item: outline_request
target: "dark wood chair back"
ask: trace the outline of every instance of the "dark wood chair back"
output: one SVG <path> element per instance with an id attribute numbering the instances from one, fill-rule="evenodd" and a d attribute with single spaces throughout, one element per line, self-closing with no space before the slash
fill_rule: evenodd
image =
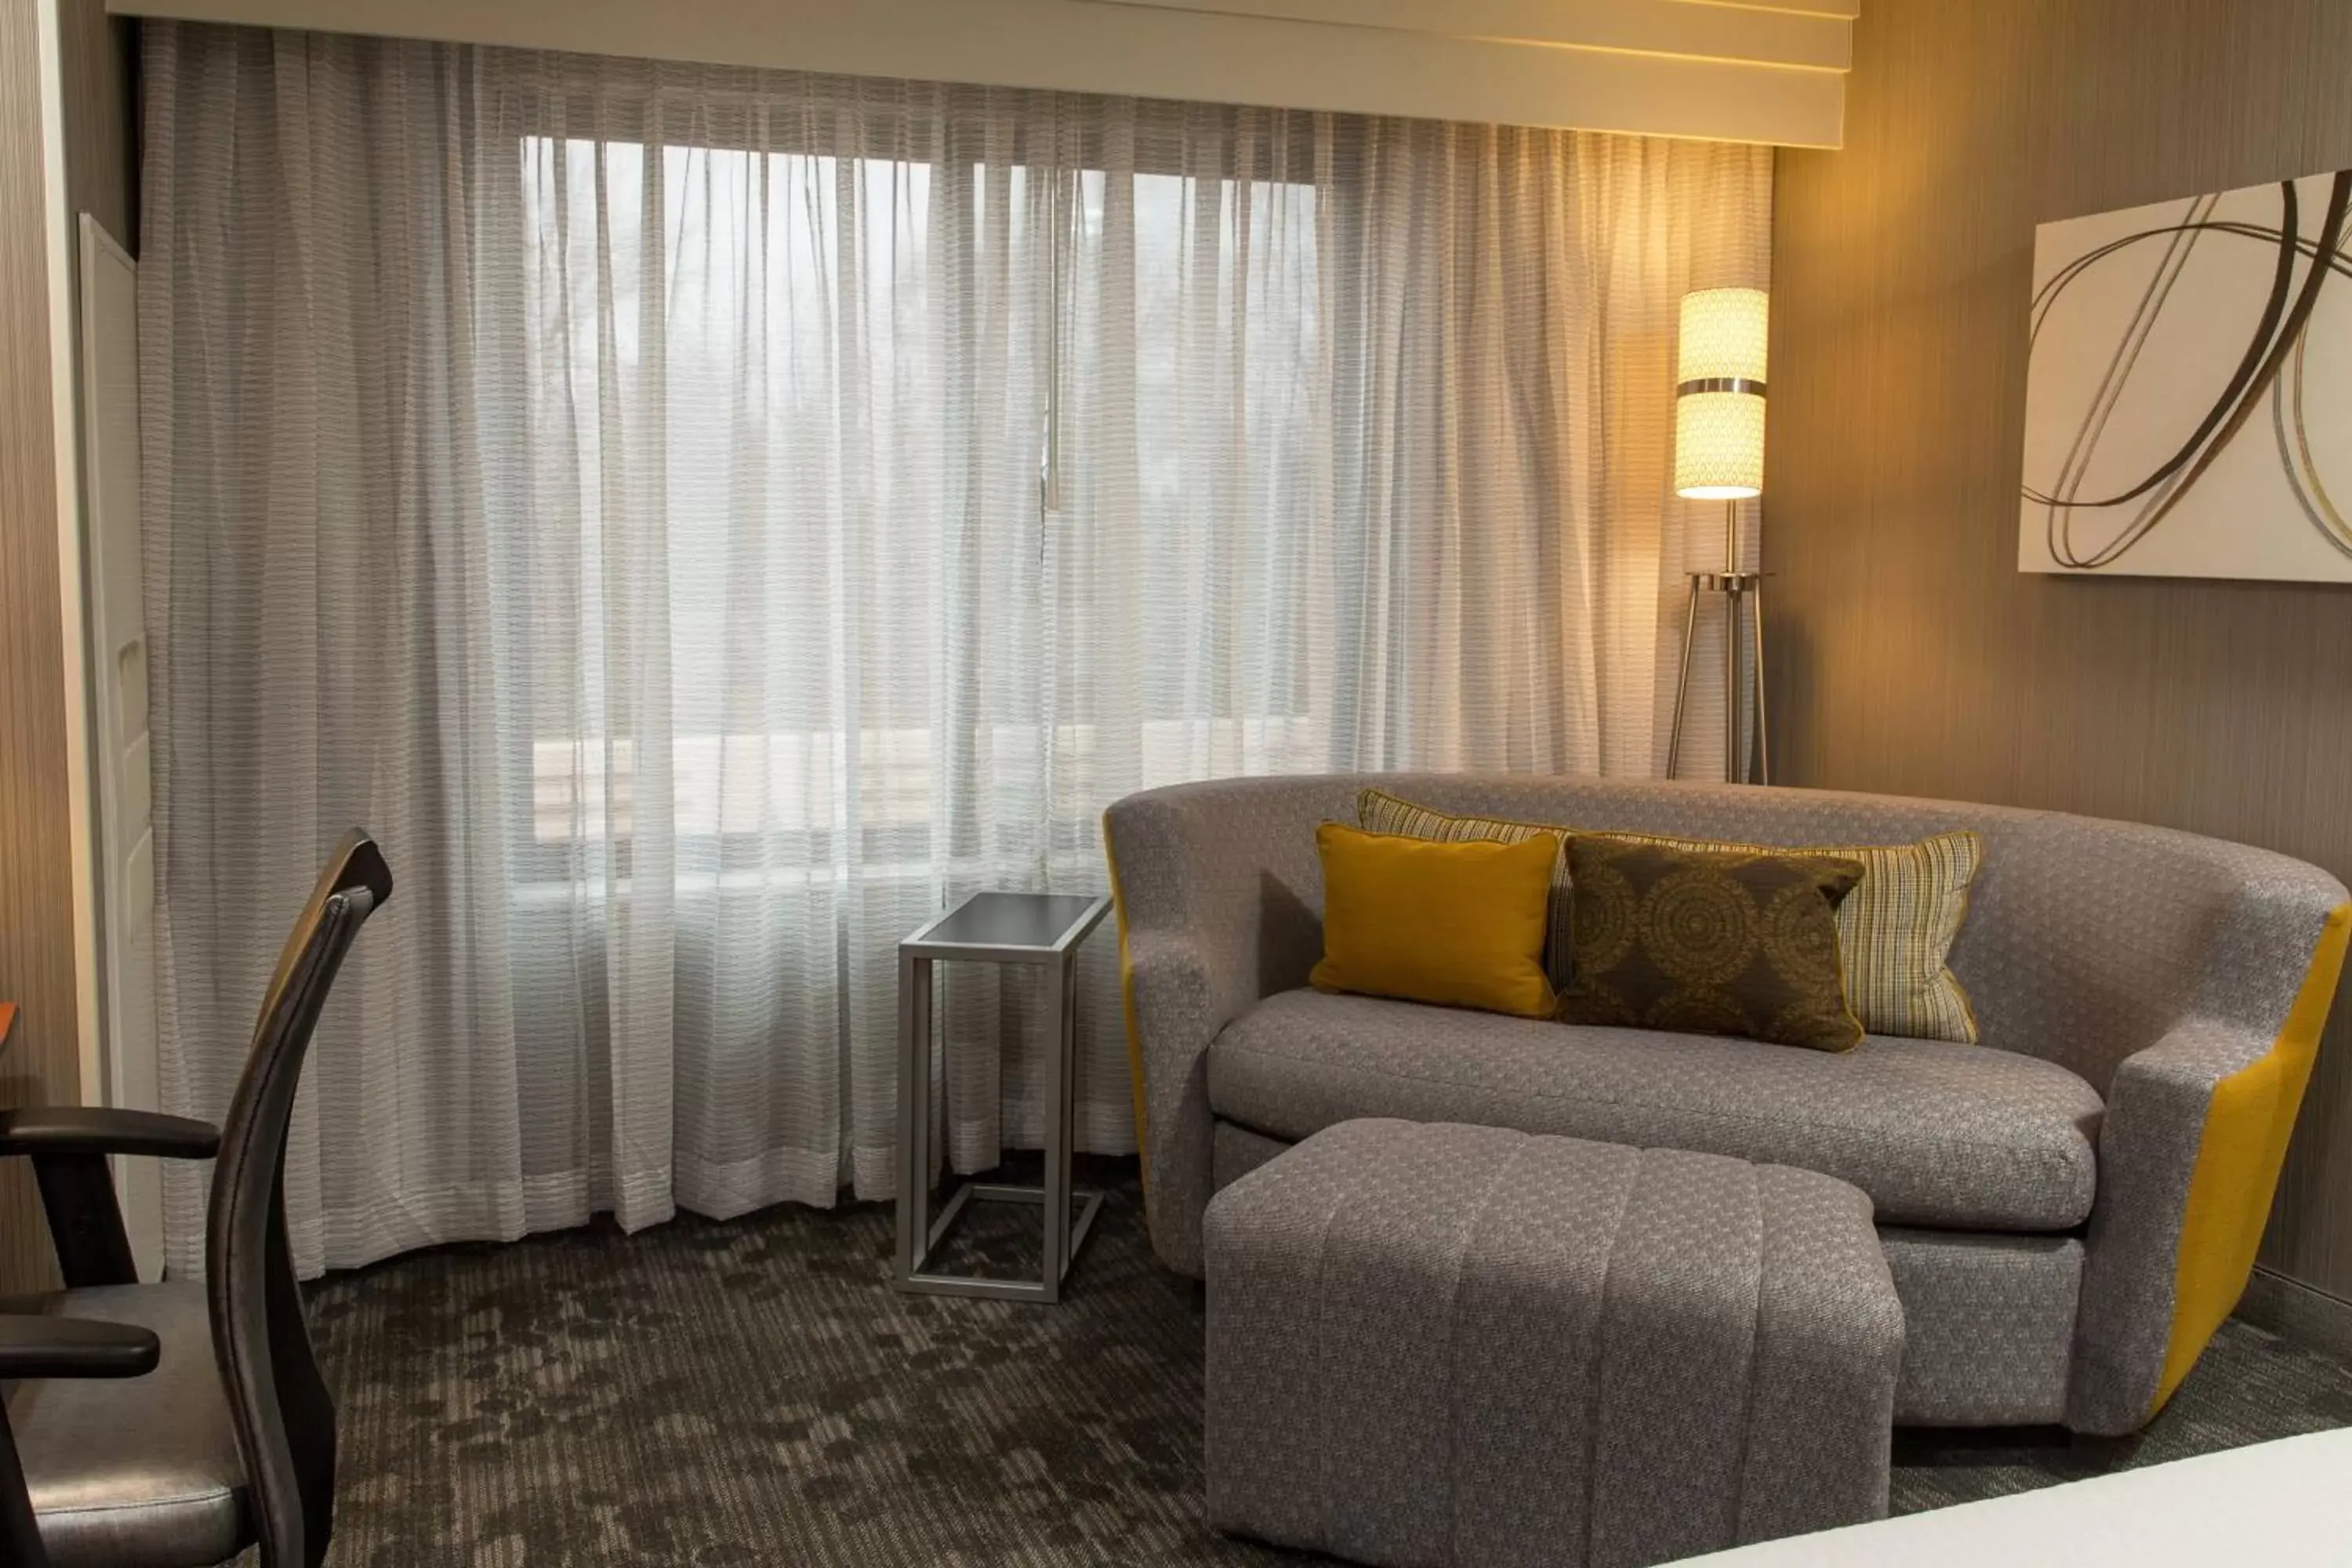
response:
<path id="1" fill-rule="evenodd" d="M 371 837 L 355 829 L 336 847 L 289 938 L 260 1011 L 247 1062 L 224 1126 L 212 1189 L 207 1240 L 207 1287 L 214 1342 L 247 1469 L 252 1521 L 267 1568 L 320 1568 L 331 1531 L 336 1448 L 335 1411 L 311 1347 L 289 1245 L 283 1202 L 283 1165 L 296 1093 L 312 1035 L 341 963 L 363 922 L 391 897 L 394 883 L 384 858 Z"/>

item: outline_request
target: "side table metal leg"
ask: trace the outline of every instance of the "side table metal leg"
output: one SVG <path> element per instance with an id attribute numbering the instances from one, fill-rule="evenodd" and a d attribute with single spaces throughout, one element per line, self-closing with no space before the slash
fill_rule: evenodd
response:
<path id="1" fill-rule="evenodd" d="M 1069 1037 L 1069 977 L 1072 963 L 1066 955 L 1047 965 L 1043 975 L 1049 1002 L 1047 1041 L 1054 1058 L 1046 1076 L 1047 1096 L 1044 1123 L 1045 1147 L 1042 1211 L 1044 1248 L 1043 1282 L 1047 1301 L 1057 1300 L 1069 1261 L 1069 1190 L 1071 1167 L 1068 1142 L 1067 1044 Z"/>
<path id="2" fill-rule="evenodd" d="M 1063 1108 L 1060 1128 L 1060 1165 L 1065 1196 L 1075 1193 L 1072 1171 L 1075 1149 L 1075 1063 L 1076 1041 L 1077 958 L 1075 952 L 1064 965 L 1064 989 L 1061 1006 L 1063 1028 L 1057 1043 Z M 1077 1244 L 1075 1236 L 1065 1251 L 1065 1272 L 1074 1258 Z M 1066 1233 L 1071 1230 L 1067 1211 L 1060 1216 Z"/>
<path id="3" fill-rule="evenodd" d="M 897 1213 L 898 1274 L 903 1281 L 920 1269 L 929 1241 L 929 1196 L 930 1126 L 929 1103 L 932 961 L 901 952 L 899 967 L 899 1188 Z"/>

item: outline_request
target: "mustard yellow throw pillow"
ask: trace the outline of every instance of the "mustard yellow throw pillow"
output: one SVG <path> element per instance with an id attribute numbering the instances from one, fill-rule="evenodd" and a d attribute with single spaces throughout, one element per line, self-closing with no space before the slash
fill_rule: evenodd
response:
<path id="1" fill-rule="evenodd" d="M 1324 955 L 1309 977 L 1318 989 L 1380 995 L 1535 1017 L 1549 1016 L 1557 997 L 1541 964 L 1553 872 L 1561 850 L 1557 834 L 1540 834 L 1512 844 L 1484 841 L 1451 843 L 1366 832 L 1328 822 L 1317 829 L 1324 881 Z"/>
<path id="2" fill-rule="evenodd" d="M 1549 918 L 1543 965 L 1555 988 L 1566 988 L 1573 973 L 1571 889 L 1565 827 L 1487 817 L 1456 816 L 1423 806 L 1369 786 L 1358 795 L 1359 826 L 1369 832 L 1451 843 L 1475 841 L 1518 843 L 1538 836 L 1550 837 L 1560 847 L 1551 873 Z"/>
<path id="3" fill-rule="evenodd" d="M 1972 880 L 1982 864 L 1982 840 L 1975 832 L 1955 829 L 1911 844 L 1804 846 L 1798 849 L 1674 836 L 1612 832 L 1611 837 L 1699 851 L 1804 853 L 1860 861 L 1864 879 L 1835 908 L 1848 1004 L 1864 1029 L 1872 1034 L 1976 1043 L 1979 1034 L 1969 998 L 1946 960 L 1968 912 Z M 1438 839 L 1514 839 L 1538 833 L 1582 833 L 1580 827 L 1444 814 L 1372 787 L 1359 796 L 1360 825 L 1369 830 Z M 1565 989 L 1573 975 L 1572 889 L 1565 847 L 1555 870 L 1554 913 L 1547 965 L 1555 985 Z"/>

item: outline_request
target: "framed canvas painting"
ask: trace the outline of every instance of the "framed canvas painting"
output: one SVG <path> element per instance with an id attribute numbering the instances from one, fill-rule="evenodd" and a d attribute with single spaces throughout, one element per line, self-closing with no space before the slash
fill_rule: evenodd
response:
<path id="1" fill-rule="evenodd" d="M 2021 571 L 2089 575 L 2158 575 L 2352 583 L 2352 170 L 2045 224 L 2036 233 L 2019 560 Z"/>

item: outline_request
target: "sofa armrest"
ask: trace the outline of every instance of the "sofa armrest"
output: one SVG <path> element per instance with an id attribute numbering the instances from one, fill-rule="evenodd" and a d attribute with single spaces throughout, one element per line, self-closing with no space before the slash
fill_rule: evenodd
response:
<path id="1" fill-rule="evenodd" d="M 2192 1016 L 2120 1064 L 2109 1085 L 2100 1140 L 2097 1194 L 2089 1229 L 2069 1402 L 2069 1424 L 2081 1431 L 2117 1434 L 2136 1431 L 2164 1405 L 2235 1304 L 2250 1276 L 2302 1098 L 2340 977 L 2352 923 L 2352 905 L 2339 905 L 2310 921 L 2308 945 L 2273 965 L 2273 1005 L 2263 1007 L 2242 994 L 2229 1017 Z"/>
<path id="2" fill-rule="evenodd" d="M 1168 1268 L 1197 1276 L 1201 1269 L 1201 1219 L 1211 1194 L 1213 1120 L 1207 1100 L 1205 1054 L 1223 1026 L 1267 994 L 1301 985 L 1320 949 L 1319 886 L 1313 828 L 1327 816 L 1352 815 L 1356 781 L 1324 777 L 1245 780 L 1143 792 L 1115 803 L 1104 816 L 1105 843 L 1118 918 L 1122 984 L 1149 1226 L 1156 1254 Z"/>
<path id="3" fill-rule="evenodd" d="M 1123 931 L 1121 979 L 1125 1000 L 1139 1148 L 1143 1154 L 1147 1217 L 1155 1251 L 1171 1268 L 1197 1275 L 1201 1268 L 1199 1219 L 1212 1193 L 1213 1115 L 1207 1100 L 1207 1049 L 1223 1026 L 1259 999 L 1228 954 L 1219 955 L 1211 945 L 1173 931 Z"/>

